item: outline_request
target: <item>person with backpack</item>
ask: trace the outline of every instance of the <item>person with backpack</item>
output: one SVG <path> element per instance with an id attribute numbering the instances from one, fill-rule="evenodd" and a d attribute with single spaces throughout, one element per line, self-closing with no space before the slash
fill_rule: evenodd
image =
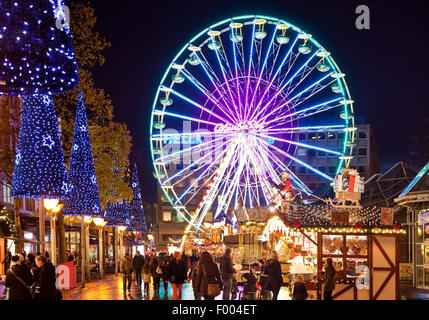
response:
<path id="1" fill-rule="evenodd" d="M 23 264 L 24 259 L 22 255 L 14 255 L 11 259 L 11 266 L 6 274 L 5 287 L 9 289 L 9 300 L 32 300 L 32 293 L 30 287 L 34 281 L 33 277 L 30 271 L 24 263 Z"/>
<path id="2" fill-rule="evenodd" d="M 218 266 L 214 261 L 212 256 L 206 251 L 201 254 L 201 255 L 198 273 L 196 283 L 196 287 L 200 289 L 200 295 L 206 300 L 214 300 L 217 295 L 219 295 L 223 288 L 223 283 Z"/>
<path id="3" fill-rule="evenodd" d="M 159 295 L 160 279 L 162 275 L 162 271 L 160 265 L 157 258 L 155 257 L 154 256 L 152 261 L 151 268 L 151 274 L 153 279 L 154 291 L 154 295 Z"/>
<path id="4" fill-rule="evenodd" d="M 220 262 L 221 273 L 223 281 L 224 286 L 223 295 L 223 300 L 230 300 L 231 291 L 232 287 L 234 274 L 236 273 L 235 268 L 234 270 L 232 260 L 231 253 L 232 251 L 230 247 L 225 250 L 225 254 L 221 257 Z"/>

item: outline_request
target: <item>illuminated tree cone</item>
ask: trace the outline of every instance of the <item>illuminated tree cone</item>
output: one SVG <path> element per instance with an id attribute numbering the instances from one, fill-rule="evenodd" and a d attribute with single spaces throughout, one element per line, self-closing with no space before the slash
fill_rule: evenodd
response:
<path id="1" fill-rule="evenodd" d="M 63 6 L 63 0 L 45 0 L 31 1 L 3 0 L 0 4 L 0 59 L 1 66 L 0 73 L 0 95 L 21 95 L 44 94 L 52 95 L 73 89 L 77 84 L 79 79 L 69 27 L 67 23 L 68 9 Z"/>
<path id="2" fill-rule="evenodd" d="M 69 172 L 68 176 L 71 189 L 69 197 L 65 203 L 65 213 L 68 215 L 79 215 L 98 216 L 102 215 L 101 204 L 96 174 L 95 172 L 93 156 L 89 132 L 84 101 L 82 93 L 79 93 L 74 134 Z"/>
<path id="3" fill-rule="evenodd" d="M 61 141 L 57 118 L 52 98 L 46 95 L 33 95 L 24 98 L 22 110 L 21 126 L 19 134 L 18 145 L 12 181 L 11 195 L 15 197 L 32 198 L 36 199 L 40 198 L 53 199 L 65 199 L 69 190 L 67 182 L 67 175 Z"/>
<path id="4" fill-rule="evenodd" d="M 130 228 L 131 224 L 130 217 L 126 200 L 123 200 L 125 201 L 113 204 L 108 204 L 106 207 L 104 214 L 104 218 L 108 221 L 107 226 L 126 226 Z"/>
<path id="5" fill-rule="evenodd" d="M 137 165 L 134 163 L 132 170 L 131 184 L 133 192 L 133 198 L 129 204 L 129 211 L 132 228 L 136 231 L 141 232 L 146 232 L 147 228 L 144 211 L 143 203 L 141 195 Z"/>

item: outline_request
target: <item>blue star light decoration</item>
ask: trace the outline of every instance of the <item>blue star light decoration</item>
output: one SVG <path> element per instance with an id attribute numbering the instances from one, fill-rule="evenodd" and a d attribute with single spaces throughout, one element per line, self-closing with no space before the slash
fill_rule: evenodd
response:
<path id="1" fill-rule="evenodd" d="M 50 199 L 65 199 L 66 193 L 62 186 L 67 182 L 67 175 L 62 148 L 57 116 L 55 110 L 51 97 L 49 97 L 49 103 L 45 104 L 46 96 L 42 95 L 26 96 L 23 100 L 21 122 L 19 134 L 16 160 L 12 179 L 11 194 L 14 197 L 30 198 L 37 199 L 41 198 Z"/>
<path id="2" fill-rule="evenodd" d="M 101 212 L 101 204 L 98 187 L 90 138 L 88 130 L 81 130 L 82 127 L 88 128 L 85 103 L 81 92 L 78 98 L 78 102 L 76 114 L 76 118 L 73 141 L 73 147 L 71 155 L 68 179 L 69 183 L 72 187 L 69 197 L 65 202 L 64 207 L 64 212 L 69 215 L 82 216 L 100 216 Z"/>
<path id="3" fill-rule="evenodd" d="M 133 199 L 130 201 L 129 206 L 130 215 L 135 217 L 132 222 L 132 227 L 134 231 L 142 232 L 146 232 L 147 228 L 142 199 L 139 181 L 137 166 L 135 163 L 132 167 L 131 178 L 131 184 L 133 192 Z"/>
<path id="4" fill-rule="evenodd" d="M 27 0 L 23 1 L 11 0 L 2 0 L 0 4 L 0 48 L 2 48 L 0 58 L 0 95 L 26 96 L 36 94 L 44 94 L 53 95 L 71 90 L 77 85 L 79 78 L 68 20 L 68 8 L 64 6 L 64 0 Z"/>

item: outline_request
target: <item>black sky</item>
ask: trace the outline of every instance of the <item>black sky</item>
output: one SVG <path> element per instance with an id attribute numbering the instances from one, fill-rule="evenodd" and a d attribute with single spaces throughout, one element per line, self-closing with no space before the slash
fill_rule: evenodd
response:
<path id="1" fill-rule="evenodd" d="M 421 124 L 418 120 L 429 114 L 427 99 L 428 51 L 429 24 L 423 1 L 393 1 L 379 0 L 375 1 L 353 0 L 332 1 L 284 0 L 234 1 L 210 0 L 176 1 L 91 0 L 91 5 L 95 7 L 98 20 L 96 29 L 113 44 L 106 52 L 106 64 L 96 73 L 96 85 L 109 93 L 113 101 L 116 119 L 127 124 L 134 139 L 136 153 L 141 157 L 139 163 L 143 195 L 148 202 L 154 200 L 155 181 L 152 176 L 149 137 L 150 115 L 156 88 L 169 63 L 185 43 L 202 30 L 219 21 L 239 15 L 258 14 L 281 18 L 312 34 L 314 38 L 332 54 L 339 67 L 347 76 L 347 81 L 352 97 L 355 101 L 355 114 L 365 117 L 367 123 L 371 124 L 380 142 L 380 165 L 382 172 L 401 160 L 409 160 L 409 137 Z M 356 7 L 363 4 L 369 6 L 371 14 L 371 30 L 359 30 L 355 27 Z"/>

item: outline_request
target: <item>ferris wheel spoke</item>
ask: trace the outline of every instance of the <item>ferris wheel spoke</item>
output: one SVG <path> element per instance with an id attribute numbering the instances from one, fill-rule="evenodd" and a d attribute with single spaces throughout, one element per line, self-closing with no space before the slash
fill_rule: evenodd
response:
<path id="1" fill-rule="evenodd" d="M 184 119 L 185 120 L 189 120 L 195 122 L 207 124 L 215 126 L 219 125 L 221 123 L 216 123 L 196 118 L 178 114 L 174 113 L 166 112 L 168 111 L 155 110 L 155 112 L 156 112 L 163 115 L 170 116 L 174 118 Z"/>
<path id="2" fill-rule="evenodd" d="M 210 162 L 206 169 L 197 177 L 195 182 L 198 182 L 205 177 L 208 172 L 218 164 L 218 163 L 226 153 L 230 150 L 231 144 L 228 144 L 222 152 L 216 157 L 214 161 Z M 179 197 L 179 201 L 191 190 L 193 186 L 192 185 Z M 205 184 L 203 184 L 197 191 L 194 195 L 198 194 L 198 190 L 199 192 L 203 187 L 204 189 Z M 215 169 L 212 177 L 208 179 L 210 180 L 216 173 Z M 190 201 L 193 197 L 189 200 Z"/>
<path id="3" fill-rule="evenodd" d="M 272 123 L 276 123 L 276 126 L 285 124 L 286 123 L 290 122 L 322 112 L 341 106 L 342 104 L 329 105 L 332 103 L 334 103 L 339 101 L 343 98 L 338 98 L 309 107 L 306 108 L 295 112 L 278 117 L 264 123 L 266 127 L 267 126 Z M 289 118 L 291 119 L 286 122 L 282 122 L 282 120 L 286 119 L 290 119 Z M 312 111 L 311 114 L 307 112 Z"/>
<path id="4" fill-rule="evenodd" d="M 238 121 L 236 117 L 234 116 L 234 112 L 228 106 L 234 103 L 232 101 L 228 102 L 227 103 L 226 99 L 228 96 L 228 94 L 222 90 L 222 93 L 221 90 L 220 81 L 216 82 L 210 74 L 208 70 L 206 69 L 210 68 L 211 70 L 211 68 L 207 61 L 202 53 L 201 54 L 204 58 L 206 62 L 208 67 L 206 67 L 204 62 L 200 59 L 198 54 L 196 54 L 196 55 L 200 62 L 200 64 L 217 92 L 224 103 L 224 105 L 228 110 L 231 114 L 231 116 L 235 119 L 235 123 L 239 122 Z M 216 78 L 217 80 L 217 75 Z"/>
<path id="5" fill-rule="evenodd" d="M 288 99 L 285 103 L 281 104 L 278 106 L 273 110 L 264 115 L 259 119 L 257 120 L 261 121 L 265 120 L 272 115 L 273 115 L 278 111 L 279 111 L 285 106 L 289 104 L 293 101 L 307 92 L 311 89 L 315 87 L 317 88 L 318 85 L 330 76 L 331 76 L 332 72 L 312 84 L 290 99 Z M 265 113 L 265 109 L 262 109 L 260 113 Z M 291 109 L 289 107 L 286 112 Z"/>
<path id="6" fill-rule="evenodd" d="M 267 108 L 278 95 L 287 87 L 300 72 L 314 57 L 317 53 L 317 50 L 299 69 L 285 84 L 283 84 L 281 88 L 277 90 L 277 91 L 269 101 L 262 107 L 257 115 L 250 118 L 250 120 L 252 120 L 256 119 L 260 116 L 262 112 L 265 112 Z"/>
<path id="7" fill-rule="evenodd" d="M 334 179 L 331 177 L 313 167 L 307 163 L 301 160 L 296 158 L 288 153 L 264 141 L 263 139 L 259 138 L 262 142 L 270 148 L 271 148 L 279 152 L 287 157 L 293 161 L 305 167 L 310 170 L 329 181 L 331 181 L 331 183 Z"/>
<path id="8" fill-rule="evenodd" d="M 165 160 L 170 158 L 172 157 L 174 158 L 168 161 L 171 162 L 176 158 L 180 158 L 184 153 L 191 153 L 195 150 L 204 150 L 208 148 L 211 148 L 213 143 L 224 139 L 229 136 L 226 133 L 225 136 L 223 136 L 192 146 L 188 148 L 183 149 L 170 154 L 165 155 L 160 157 L 155 160 L 155 163 L 165 162 Z M 170 138 L 170 135 L 166 134 L 166 136 Z M 206 147 L 202 149 L 201 148 L 201 147 Z M 190 135 L 189 133 L 186 135 Z M 209 133 L 212 134 L 214 133 Z"/>
<path id="9" fill-rule="evenodd" d="M 302 72 L 298 82 L 293 85 L 289 86 L 289 87 L 286 91 L 286 96 L 290 96 L 292 92 L 294 92 L 295 89 L 299 87 L 302 82 L 309 76 L 320 63 L 323 60 L 321 59 L 318 63 L 311 67 L 309 67 L 307 66 Z"/>
<path id="10" fill-rule="evenodd" d="M 340 131 L 344 132 L 347 126 L 343 125 L 327 125 L 325 126 L 317 126 L 299 127 L 277 128 L 273 128 L 261 129 L 257 131 L 260 132 L 266 132 L 272 135 L 288 133 L 296 133 L 327 132 L 325 131 L 334 132 Z"/>
<path id="11" fill-rule="evenodd" d="M 270 139 L 275 139 L 276 141 L 280 141 L 285 142 L 290 144 L 299 146 L 304 148 L 318 150 L 318 151 L 322 151 L 327 153 L 334 154 L 339 156 L 343 156 L 345 155 L 341 153 L 334 150 L 332 150 L 307 144 L 289 140 L 276 137 L 268 136 L 270 135 L 266 135 L 256 134 L 260 137 Z"/>
<path id="12" fill-rule="evenodd" d="M 240 69 L 237 58 L 237 53 L 236 53 L 238 45 L 236 43 L 232 43 L 234 60 L 235 73 L 236 87 L 236 91 L 238 102 L 239 116 L 239 120 L 242 121 L 243 121 L 243 117 L 242 110 L 243 107 L 241 99 L 240 87 L 241 87 L 239 83 L 239 69 Z M 234 32 L 232 28 L 231 29 L 231 33 L 233 34 Z"/>
<path id="13" fill-rule="evenodd" d="M 269 45 L 266 53 L 262 67 L 260 68 L 259 73 L 258 79 L 253 91 L 254 91 L 248 107 L 248 111 L 247 116 L 248 116 L 252 108 L 254 100 L 259 88 L 263 73 L 266 67 L 269 55 L 271 51 L 272 45 L 273 47 L 275 37 L 277 32 L 277 28 L 274 28 L 274 31 Z"/>
<path id="14" fill-rule="evenodd" d="M 181 175 L 188 170 L 192 170 L 193 169 L 191 168 L 200 163 L 204 160 L 205 160 L 210 156 L 212 156 L 212 153 L 207 153 L 207 154 L 200 158 L 196 161 L 187 166 L 183 169 L 179 171 L 175 174 L 167 179 L 168 180 L 163 181 L 163 184 L 165 184 L 169 182 L 173 179 Z M 215 150 L 225 147 L 222 145 L 219 146 L 214 149 Z"/>
<path id="15" fill-rule="evenodd" d="M 308 195 L 311 195 L 312 190 L 308 188 L 305 183 L 300 180 L 295 174 L 294 172 L 293 172 L 285 165 L 283 163 L 266 145 L 260 144 L 260 147 L 264 149 L 267 154 L 269 158 L 277 164 L 281 170 L 286 171 L 291 175 L 291 178 L 293 182 L 297 185 L 299 189 Z"/>
<path id="16" fill-rule="evenodd" d="M 225 106 L 220 103 L 219 99 L 218 99 L 213 95 L 193 76 L 192 75 L 188 70 L 184 69 L 182 72 L 189 81 L 194 84 L 195 87 L 201 92 L 220 110 L 234 123 L 235 122 L 233 119 L 227 111 Z"/>
<path id="17" fill-rule="evenodd" d="M 223 117 L 208 109 L 196 102 L 182 94 L 177 91 L 173 89 L 170 89 L 170 92 L 175 95 L 184 100 L 188 102 L 192 105 L 209 114 L 224 122 L 225 123 L 231 123 Z M 229 117 L 229 116 L 226 112 L 225 115 Z M 231 121 L 235 121 L 233 120 L 230 118 Z"/>
<path id="18" fill-rule="evenodd" d="M 255 40 L 255 32 L 256 24 L 253 24 L 252 32 L 251 45 L 250 50 L 248 67 L 247 74 L 247 79 L 245 95 L 245 105 L 244 105 L 247 115 L 248 101 L 248 97 L 250 82 L 250 77 L 252 68 L 253 56 L 253 51 Z"/>

